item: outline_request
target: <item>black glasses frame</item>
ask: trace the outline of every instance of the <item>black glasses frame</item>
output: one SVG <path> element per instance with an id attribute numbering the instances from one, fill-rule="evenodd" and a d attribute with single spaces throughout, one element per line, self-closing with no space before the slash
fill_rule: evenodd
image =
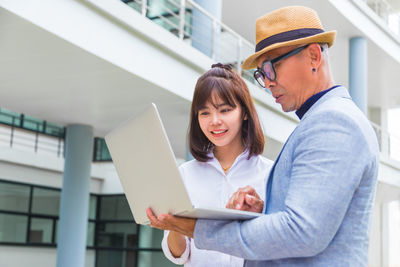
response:
<path id="1" fill-rule="evenodd" d="M 265 81 L 261 81 L 256 77 L 260 77 L 259 75 L 263 76 L 263 80 L 267 79 L 266 78 L 270 81 L 275 81 L 276 79 L 276 73 L 275 69 L 273 65 L 277 62 L 284 59 L 294 55 L 300 52 L 309 46 L 309 44 L 295 49 L 275 58 L 271 60 L 267 60 L 263 62 L 261 68 L 257 68 L 253 75 L 254 79 L 258 82 L 258 84 L 264 88 L 265 88 L 265 83 L 263 82 Z M 271 70 L 272 70 L 272 77 L 268 77 L 264 71 L 264 67 L 267 63 L 269 65 Z"/>

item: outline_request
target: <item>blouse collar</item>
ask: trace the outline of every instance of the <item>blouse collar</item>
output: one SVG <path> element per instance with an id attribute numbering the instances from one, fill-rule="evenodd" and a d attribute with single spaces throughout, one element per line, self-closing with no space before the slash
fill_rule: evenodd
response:
<path id="1" fill-rule="evenodd" d="M 209 155 L 208 156 L 208 157 L 212 158 L 205 163 L 209 164 L 225 175 L 226 175 L 221 166 L 218 160 L 214 155 L 213 151 L 207 154 Z M 237 156 L 234 162 L 229 169 L 230 172 L 238 163 L 244 159 L 248 160 L 247 159 L 249 154 L 249 150 L 246 148 L 242 153 Z"/>

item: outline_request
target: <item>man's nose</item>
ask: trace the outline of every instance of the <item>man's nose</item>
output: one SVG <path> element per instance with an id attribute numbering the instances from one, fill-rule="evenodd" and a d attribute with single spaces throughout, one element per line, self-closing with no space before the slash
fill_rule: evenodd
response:
<path id="1" fill-rule="evenodd" d="M 276 85 L 276 81 L 277 80 L 271 81 L 267 78 L 265 78 L 264 81 L 265 88 L 271 90 L 271 88 L 272 88 Z"/>

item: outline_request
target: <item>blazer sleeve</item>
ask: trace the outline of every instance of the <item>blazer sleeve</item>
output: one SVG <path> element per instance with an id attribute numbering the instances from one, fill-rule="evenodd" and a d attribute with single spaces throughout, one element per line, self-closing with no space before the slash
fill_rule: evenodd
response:
<path id="1" fill-rule="evenodd" d="M 314 256 L 324 250 L 329 244 L 337 232 L 366 169 L 371 162 L 375 162 L 376 158 L 369 150 L 367 142 L 359 126 L 348 115 L 338 112 L 329 114 L 321 112 L 306 121 L 296 130 L 294 142 L 291 173 L 283 210 L 243 222 L 237 221 L 197 220 L 194 235 L 194 241 L 197 248 L 215 250 L 250 260 L 270 260 L 286 258 Z M 275 175 L 274 179 L 280 179 Z"/>
<path id="2" fill-rule="evenodd" d="M 191 244 L 191 239 L 187 237 L 185 237 L 186 243 L 186 248 L 182 255 L 181 256 L 177 258 L 173 256 L 169 248 L 168 243 L 168 239 L 169 231 L 164 231 L 164 236 L 161 245 L 162 245 L 162 249 L 165 256 L 168 259 L 175 264 L 180 265 L 181 265 L 185 264 L 188 260 L 190 256 Z"/>

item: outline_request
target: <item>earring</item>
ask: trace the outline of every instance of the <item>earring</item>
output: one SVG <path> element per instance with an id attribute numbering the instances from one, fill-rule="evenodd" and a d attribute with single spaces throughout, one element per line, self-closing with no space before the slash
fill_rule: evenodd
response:
<path id="1" fill-rule="evenodd" d="M 312 68 L 312 72 L 316 72 L 316 69 L 314 68 Z"/>

